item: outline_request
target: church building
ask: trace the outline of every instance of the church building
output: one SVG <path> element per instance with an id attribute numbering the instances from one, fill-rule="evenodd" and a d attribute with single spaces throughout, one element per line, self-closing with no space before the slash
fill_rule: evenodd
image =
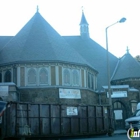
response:
<path id="1" fill-rule="evenodd" d="M 61 36 L 42 16 L 38 9 L 33 16 L 15 36 L 0 36 L 0 99 L 6 101 L 14 101 L 38 103 L 57 104 L 70 104 L 74 105 L 78 104 L 85 105 L 100 105 L 109 103 L 108 93 L 107 53 L 108 51 L 90 37 L 89 25 L 83 10 L 80 23 L 80 35 L 74 36 Z M 110 76 L 112 103 L 115 121 L 115 129 L 120 129 L 124 128 L 124 119 L 130 116 L 135 111 L 137 103 L 140 101 L 140 65 L 131 55 L 128 48 L 126 52 L 121 58 L 117 58 L 116 56 L 109 52 Z"/>

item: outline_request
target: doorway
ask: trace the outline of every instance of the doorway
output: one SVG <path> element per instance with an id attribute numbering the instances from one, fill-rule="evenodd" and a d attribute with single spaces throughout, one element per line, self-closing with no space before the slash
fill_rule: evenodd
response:
<path id="1" fill-rule="evenodd" d="M 124 129 L 125 129 L 125 125 L 126 113 L 126 109 L 123 103 L 119 101 L 117 101 L 113 103 L 114 118 L 114 126 L 115 130 Z"/>

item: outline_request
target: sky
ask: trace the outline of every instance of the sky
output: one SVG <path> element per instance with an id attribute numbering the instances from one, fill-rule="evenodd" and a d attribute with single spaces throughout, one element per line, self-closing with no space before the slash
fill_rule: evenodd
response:
<path id="1" fill-rule="evenodd" d="M 140 15 L 139 0 L 0 0 L 0 36 L 9 35 L 13 36 L 17 34 L 22 27 L 29 21 L 36 12 L 37 5 L 38 5 L 40 14 L 44 17 L 46 21 L 50 23 L 53 28 L 62 36 L 73 35 L 80 35 L 80 29 L 79 25 L 81 18 L 82 13 L 82 9 L 83 9 L 85 16 L 89 25 L 89 33 L 91 38 L 103 47 L 106 48 L 106 42 L 105 29 L 109 26 L 118 21 L 125 16 L 126 20 L 124 23 L 118 23 L 108 28 L 108 45 L 109 51 L 113 54 L 118 57 L 122 57 L 126 52 L 127 47 L 128 47 L 130 54 L 134 57 L 140 54 Z"/>

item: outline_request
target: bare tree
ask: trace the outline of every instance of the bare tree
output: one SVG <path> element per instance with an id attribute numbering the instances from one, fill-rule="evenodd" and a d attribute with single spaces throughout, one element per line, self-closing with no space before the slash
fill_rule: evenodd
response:
<path id="1" fill-rule="evenodd" d="M 134 57 L 139 63 L 140 61 L 140 55 L 138 55 Z"/>

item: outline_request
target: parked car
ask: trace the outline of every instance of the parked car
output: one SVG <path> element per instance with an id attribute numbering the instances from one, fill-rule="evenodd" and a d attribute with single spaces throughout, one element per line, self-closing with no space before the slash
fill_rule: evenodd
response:
<path id="1" fill-rule="evenodd" d="M 125 121 L 125 129 L 127 130 L 131 127 L 132 127 L 136 130 L 139 130 L 140 128 L 140 103 L 138 103 L 137 106 L 137 108 L 133 115 L 129 118 L 128 117 Z"/>

